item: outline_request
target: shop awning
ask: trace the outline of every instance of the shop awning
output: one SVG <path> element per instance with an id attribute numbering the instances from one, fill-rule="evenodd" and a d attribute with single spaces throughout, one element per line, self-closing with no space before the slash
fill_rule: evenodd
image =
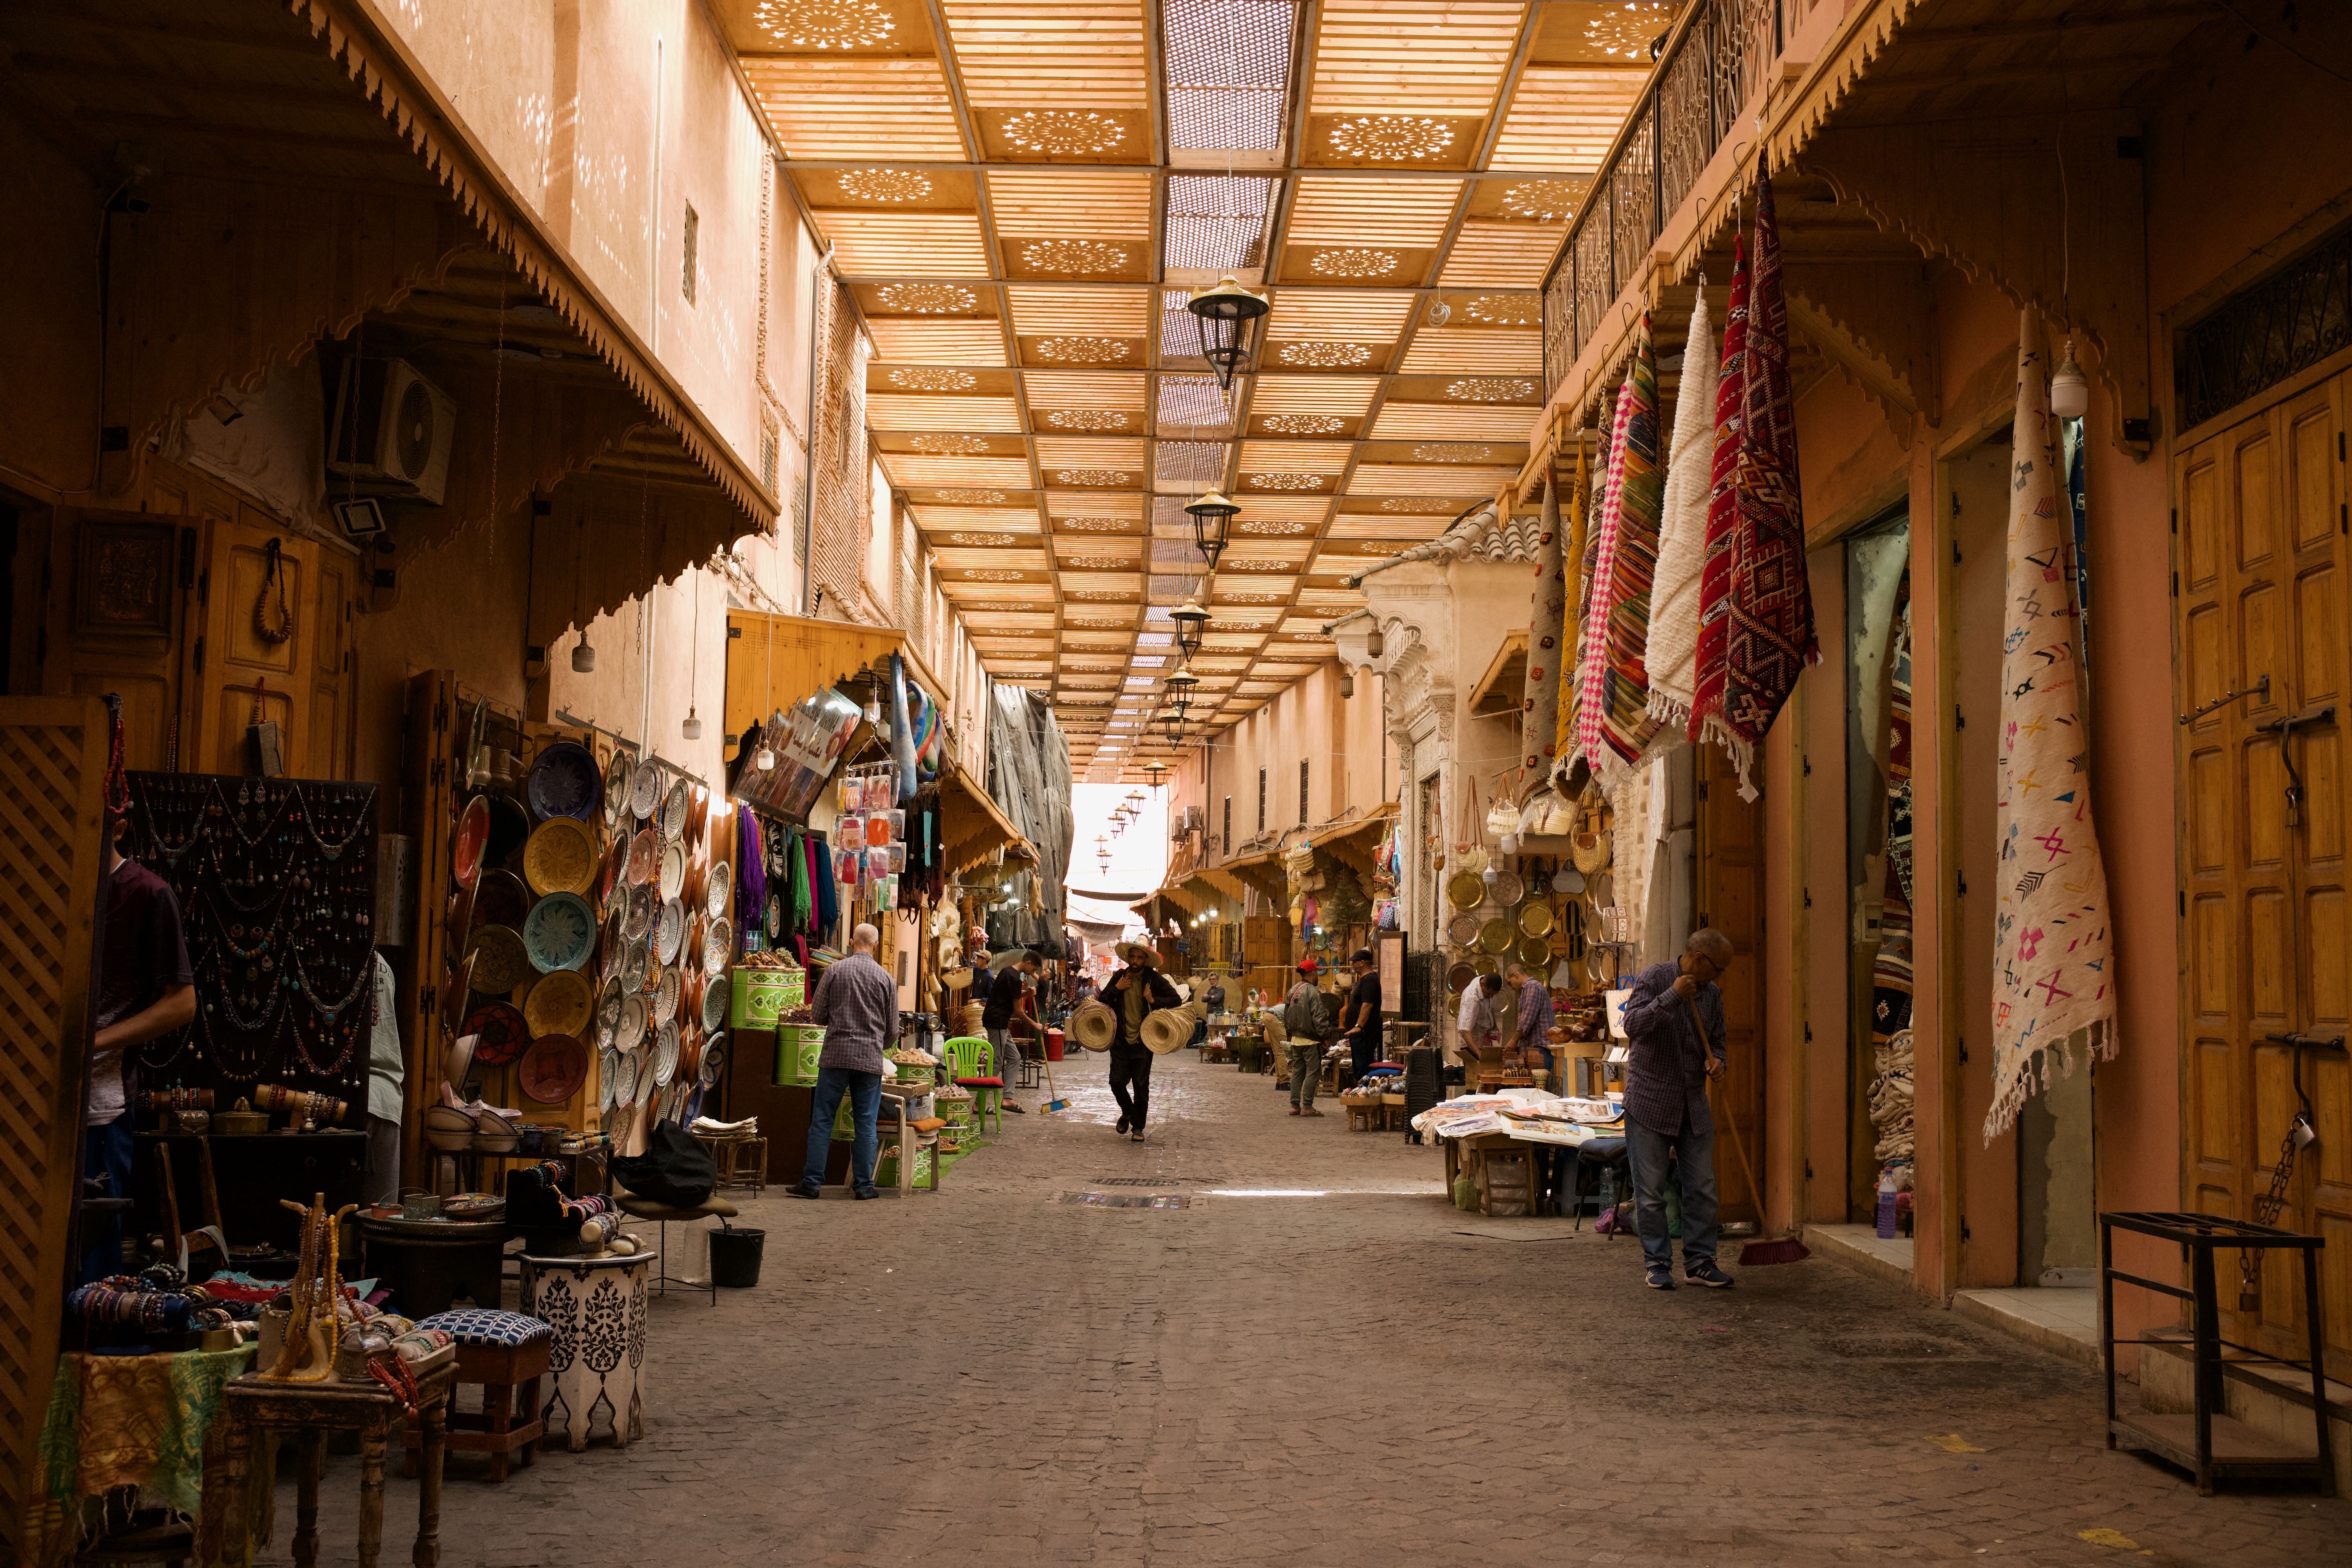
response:
<path id="1" fill-rule="evenodd" d="M 941 836 L 945 868 L 950 875 L 957 874 L 980 862 L 1001 846 L 1007 847 L 1009 858 L 1035 860 L 1035 852 L 978 782 L 960 764 L 949 762 L 940 776 L 942 812 Z"/>
<path id="2" fill-rule="evenodd" d="M 1374 870 L 1377 848 L 1376 835 L 1384 832 L 1399 813 L 1399 804 L 1391 800 L 1360 810 L 1312 830 L 1309 837 L 1314 845 L 1360 874 L 1370 875 Z"/>
<path id="3" fill-rule="evenodd" d="M 1520 710 L 1524 703 L 1528 633 L 1523 629 L 1507 634 L 1486 669 L 1473 688 L 1470 697 L 1470 711 L 1476 716 L 1496 716 Z"/>
<path id="4" fill-rule="evenodd" d="M 730 612 L 724 716 L 729 736 L 739 736 L 752 724 L 777 711 L 786 711 L 813 693 L 855 679 L 870 665 L 901 650 L 906 635 L 894 629 L 835 621 L 735 609 Z"/>

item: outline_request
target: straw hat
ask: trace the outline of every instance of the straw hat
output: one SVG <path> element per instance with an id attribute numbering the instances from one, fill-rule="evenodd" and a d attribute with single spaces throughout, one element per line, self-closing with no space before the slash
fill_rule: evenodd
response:
<path id="1" fill-rule="evenodd" d="M 1139 942 L 1121 942 L 1115 948 L 1115 953 L 1124 963 L 1157 969 L 1161 961 L 1159 952 L 1149 945 Z"/>
<path id="2" fill-rule="evenodd" d="M 1106 1050 L 1117 1038 L 1120 1029 L 1118 1016 L 1109 1006 L 1098 1001 L 1090 1000 L 1077 1007 L 1072 1014 L 1067 1026 L 1069 1037 L 1083 1047 L 1093 1050 Z"/>
<path id="3" fill-rule="evenodd" d="M 1140 1031 L 1143 1043 L 1154 1055 L 1166 1055 L 1181 1048 L 1192 1041 L 1198 1023 L 1205 1014 L 1205 1000 L 1195 1000 L 1177 1008 L 1154 1010 L 1143 1021 Z"/>

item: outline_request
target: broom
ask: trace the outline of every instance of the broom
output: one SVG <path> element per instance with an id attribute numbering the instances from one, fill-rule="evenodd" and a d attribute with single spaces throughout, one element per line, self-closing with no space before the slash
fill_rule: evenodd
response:
<path id="1" fill-rule="evenodd" d="M 1795 1236 L 1784 1237 L 1760 1238 L 1744 1244 L 1738 1261 L 1742 1268 L 1780 1265 L 1805 1260 L 1811 1252 Z M 1763 1194 L 1755 1175 L 1734 1117 L 1727 1115 L 1721 1119 L 1731 1133 L 1731 1142 L 1743 1175 L 1758 1206 L 1760 1223 L 1763 1213 Z M 1705 1055 L 1708 1050 L 1706 1030 L 1693 997 L 1685 997 Z"/>
<path id="2" fill-rule="evenodd" d="M 1053 1079 L 1050 1058 L 1040 1055 L 1040 1062 L 1045 1071 L 1051 1098 L 1043 1109 L 1049 1113 L 1068 1110 L 1069 1102 L 1060 1098 Z"/>

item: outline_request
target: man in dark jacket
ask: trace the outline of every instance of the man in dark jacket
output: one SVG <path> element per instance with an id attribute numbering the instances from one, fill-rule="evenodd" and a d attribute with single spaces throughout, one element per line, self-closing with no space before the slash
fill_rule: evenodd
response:
<path id="1" fill-rule="evenodd" d="M 1629 1046 L 1625 1102 L 1628 1147 L 1635 1192 L 1636 1217 L 1651 1289 L 1673 1289 L 1672 1254 L 1664 1196 L 1668 1156 L 1676 1163 L 1681 1197 L 1685 1278 L 1694 1285 L 1721 1289 L 1734 1284 L 1717 1263 L 1718 1197 L 1712 1161 L 1713 1124 L 1706 1085 L 1726 1068 L 1726 1029 L 1721 994 L 1716 981 L 1734 957 L 1729 938 L 1706 927 L 1691 934 L 1678 963 L 1652 965 L 1634 975 L 1622 1016 Z"/>
<path id="2" fill-rule="evenodd" d="M 1142 1023 L 1151 1011 L 1180 1006 L 1181 1001 L 1173 984 L 1157 971 L 1158 953 L 1143 943 L 1123 942 L 1116 950 L 1124 965 L 1105 985 L 1101 998 L 1119 1018 L 1119 1034 L 1108 1050 L 1108 1083 L 1121 1111 L 1117 1130 L 1139 1142 L 1143 1142 L 1153 1055 L 1143 1042 Z"/>

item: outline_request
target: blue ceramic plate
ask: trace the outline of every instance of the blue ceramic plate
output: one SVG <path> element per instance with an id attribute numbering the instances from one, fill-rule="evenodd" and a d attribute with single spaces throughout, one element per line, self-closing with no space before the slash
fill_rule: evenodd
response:
<path id="1" fill-rule="evenodd" d="M 541 819 L 561 816 L 585 822 L 596 816 L 603 799 L 603 780 L 590 751 L 572 742 L 556 742 L 542 749 L 525 781 L 525 795 L 534 815 Z"/>
<path id="2" fill-rule="evenodd" d="M 542 899 L 531 908 L 522 928 L 523 942 L 532 965 L 541 972 L 580 969 L 593 952 L 598 927 L 591 907 L 576 894 L 561 891 Z"/>

